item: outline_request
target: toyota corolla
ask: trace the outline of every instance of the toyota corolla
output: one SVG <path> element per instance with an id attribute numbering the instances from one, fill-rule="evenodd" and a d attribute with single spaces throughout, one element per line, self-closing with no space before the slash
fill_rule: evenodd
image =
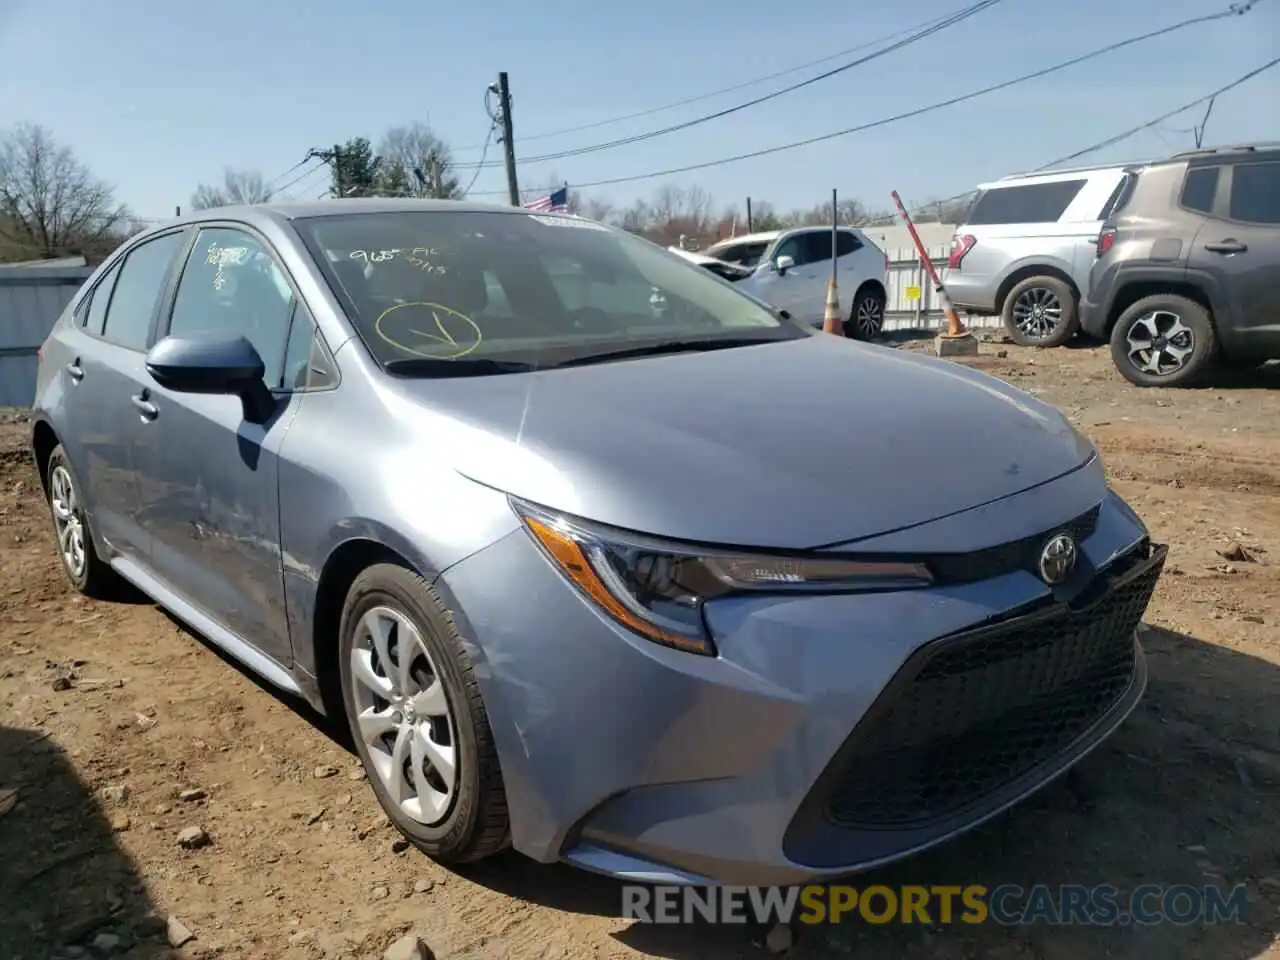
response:
<path id="1" fill-rule="evenodd" d="M 374 792 L 399 831 L 441 862 L 472 861 L 511 847 L 541 862 L 565 861 L 615 876 L 672 882 L 793 883 L 853 872 L 939 843 L 995 815 L 1066 770 L 1111 733 L 1140 699 L 1147 675 L 1136 632 L 1166 558 L 1138 517 L 1107 485 L 1096 448 L 1051 407 L 984 374 L 936 359 L 811 332 L 652 243 L 580 218 L 442 201 L 346 201 L 209 210 L 132 238 L 101 265 L 61 316 L 42 350 L 32 439 L 63 565 L 75 588 L 102 597 L 126 580 L 269 682 L 348 722 Z"/>

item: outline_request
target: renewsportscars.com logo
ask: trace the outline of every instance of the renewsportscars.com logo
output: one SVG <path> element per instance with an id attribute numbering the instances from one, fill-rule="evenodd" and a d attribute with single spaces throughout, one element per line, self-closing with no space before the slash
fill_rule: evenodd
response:
<path id="1" fill-rule="evenodd" d="M 1144 885 L 1125 892 L 1112 885 L 1037 885 L 1027 888 L 1011 884 L 992 887 L 973 885 L 844 886 L 767 887 L 623 886 L 622 918 L 657 924 L 697 923 L 828 924 L 851 922 L 937 925 L 998 923 L 1009 927 L 1036 924 L 1090 926 L 1239 923 L 1248 894 L 1241 883 L 1228 890 L 1214 885 Z"/>

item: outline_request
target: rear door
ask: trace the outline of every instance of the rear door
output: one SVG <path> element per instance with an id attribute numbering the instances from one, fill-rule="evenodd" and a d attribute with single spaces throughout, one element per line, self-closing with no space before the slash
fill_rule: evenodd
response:
<path id="1" fill-rule="evenodd" d="M 1280 160 L 1237 163 L 1223 169 L 1225 180 L 1219 195 L 1225 206 L 1221 218 L 1208 219 L 1196 237 L 1192 258 L 1199 260 L 1216 260 L 1224 276 L 1223 290 L 1231 306 L 1231 323 L 1220 325 L 1228 349 L 1254 356 L 1280 356 Z"/>
<path id="2" fill-rule="evenodd" d="M 149 550 L 149 539 L 140 521 L 135 451 L 145 440 L 149 424 L 138 405 L 146 389 L 145 353 L 150 343 L 157 310 L 174 264 L 187 236 L 180 230 L 150 238 L 134 247 L 101 276 L 64 333 L 63 350 L 66 360 L 58 375 L 64 379 L 62 435 L 95 528 L 110 550 L 143 562 Z"/>

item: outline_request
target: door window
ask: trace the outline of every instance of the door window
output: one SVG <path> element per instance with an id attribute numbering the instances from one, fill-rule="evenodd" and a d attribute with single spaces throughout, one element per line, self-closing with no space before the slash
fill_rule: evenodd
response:
<path id="1" fill-rule="evenodd" d="M 1210 213 L 1213 209 L 1219 176 L 1219 166 L 1193 168 L 1187 174 L 1184 182 L 1180 199 L 1181 205 L 1189 210 L 1205 213 Z"/>
<path id="2" fill-rule="evenodd" d="M 1280 162 L 1263 162 L 1235 165 L 1233 172 L 1230 202 L 1230 219 L 1262 224 L 1280 224 Z"/>
<path id="3" fill-rule="evenodd" d="M 169 329 L 170 335 L 181 336 L 212 332 L 242 336 L 253 345 L 263 360 L 267 384 L 274 386 L 282 384 L 285 353 L 294 303 L 291 289 L 281 269 L 263 244 L 250 234 L 236 229 L 218 227 L 201 230 L 179 282 Z"/>
<path id="4" fill-rule="evenodd" d="M 87 310 L 83 312 L 81 319 L 86 331 L 96 336 L 101 336 L 104 330 L 107 308 L 121 267 L 117 264 L 107 273 L 90 294 Z"/>
<path id="5" fill-rule="evenodd" d="M 852 232 L 842 230 L 837 233 L 836 250 L 837 257 L 843 257 L 851 254 L 862 248 L 863 244 Z"/>
<path id="6" fill-rule="evenodd" d="M 170 267 L 184 239 L 183 232 L 174 232 L 142 243 L 127 254 L 120 268 L 103 320 L 102 336 L 108 341 L 133 350 L 146 350 L 154 312 L 161 296 Z"/>
<path id="7" fill-rule="evenodd" d="M 807 232 L 792 235 L 782 242 L 774 256 L 775 263 L 780 256 L 792 256 L 797 267 L 831 260 L 831 242 L 829 233 Z"/>

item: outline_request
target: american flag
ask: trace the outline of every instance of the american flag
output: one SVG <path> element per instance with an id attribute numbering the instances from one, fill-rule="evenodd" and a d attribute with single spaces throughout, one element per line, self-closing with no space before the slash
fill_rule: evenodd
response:
<path id="1" fill-rule="evenodd" d="M 566 185 L 547 195 L 542 196 L 526 204 L 527 209 L 537 212 L 568 212 L 568 189 Z"/>

